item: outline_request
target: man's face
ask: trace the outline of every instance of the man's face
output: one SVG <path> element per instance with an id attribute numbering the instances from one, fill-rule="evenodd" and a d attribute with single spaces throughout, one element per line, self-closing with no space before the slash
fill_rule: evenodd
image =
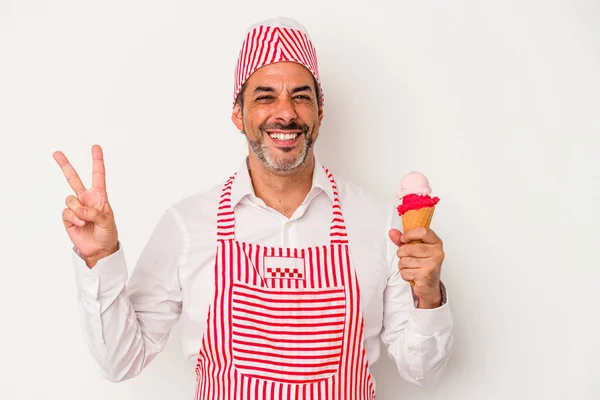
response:
<path id="1" fill-rule="evenodd" d="M 305 163 L 312 152 L 312 147 L 317 137 L 323 114 L 318 104 L 314 79 L 310 71 L 301 65 L 293 62 L 278 62 L 258 69 L 247 81 L 243 97 L 243 111 L 237 103 L 232 114 L 233 123 L 245 133 L 252 153 L 267 169 L 279 175 L 290 175 Z"/>

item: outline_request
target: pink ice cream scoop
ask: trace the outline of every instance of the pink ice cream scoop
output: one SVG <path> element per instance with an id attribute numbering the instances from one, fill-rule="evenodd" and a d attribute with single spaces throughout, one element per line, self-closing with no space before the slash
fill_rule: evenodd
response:
<path id="1" fill-rule="evenodd" d="M 398 207 L 398 211 L 399 215 L 403 215 L 406 211 L 416 210 L 428 207 L 434 207 L 440 199 L 436 197 L 432 198 L 430 196 L 432 191 L 427 178 L 422 174 L 418 172 L 410 172 L 403 177 L 400 184 L 400 187 L 396 193 L 397 198 L 402 202 Z"/>
<path id="2" fill-rule="evenodd" d="M 397 198 L 401 201 L 404 196 L 411 194 L 426 195 L 430 195 L 432 191 L 428 180 L 424 174 L 417 172 L 410 172 L 403 177 L 400 183 L 400 187 L 396 193 Z"/>

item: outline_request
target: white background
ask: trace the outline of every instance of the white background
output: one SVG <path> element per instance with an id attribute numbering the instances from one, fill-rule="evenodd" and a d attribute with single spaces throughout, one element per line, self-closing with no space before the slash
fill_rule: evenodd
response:
<path id="1" fill-rule="evenodd" d="M 432 227 L 444 239 L 447 256 L 443 271 L 455 320 L 455 350 L 445 375 L 436 387 L 424 389 L 403 382 L 385 356 L 374 366 L 379 399 L 600 399 L 600 360 L 598 231 L 600 195 L 600 3 L 596 1 L 366 1 L 350 6 L 347 1 L 171 1 L 0 1 L 0 325 L 0 399 L 192 399 L 194 370 L 181 356 L 178 327 L 174 331 L 168 347 L 138 378 L 117 385 L 102 379 L 85 347 L 79 325 L 70 243 L 62 227 L 61 213 L 70 190 L 51 154 L 62 149 L 89 185 L 91 173 L 91 144 L 104 145 L 109 191 L 130 271 L 163 210 L 180 199 L 222 180 L 235 170 L 248 149 L 230 120 L 234 65 L 246 28 L 256 21 L 282 15 L 294 17 L 308 28 L 318 52 L 325 95 L 325 120 L 316 148 L 321 161 L 335 172 L 383 196 L 392 196 L 402 175 L 411 170 L 424 171 L 440 199 Z"/>

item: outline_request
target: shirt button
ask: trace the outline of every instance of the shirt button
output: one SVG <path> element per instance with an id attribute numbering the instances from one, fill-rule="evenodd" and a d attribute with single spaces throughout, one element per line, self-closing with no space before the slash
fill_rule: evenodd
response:
<path id="1" fill-rule="evenodd" d="M 87 279 L 90 283 L 95 283 L 97 280 L 98 279 L 94 276 L 88 276 Z"/>

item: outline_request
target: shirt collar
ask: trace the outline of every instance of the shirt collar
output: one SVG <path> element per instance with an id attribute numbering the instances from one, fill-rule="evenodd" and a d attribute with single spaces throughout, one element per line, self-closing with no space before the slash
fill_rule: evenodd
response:
<path id="1" fill-rule="evenodd" d="M 234 208 L 243 198 L 247 196 L 251 198 L 255 198 L 255 193 L 250 179 L 248 157 L 246 157 L 240 166 L 236 174 L 231 190 L 231 207 Z M 322 165 L 315 155 L 315 163 L 313 173 L 313 180 L 311 189 L 307 197 L 307 199 L 314 197 L 313 192 L 318 195 L 318 191 L 324 191 L 333 203 L 334 197 L 332 185 Z"/>

